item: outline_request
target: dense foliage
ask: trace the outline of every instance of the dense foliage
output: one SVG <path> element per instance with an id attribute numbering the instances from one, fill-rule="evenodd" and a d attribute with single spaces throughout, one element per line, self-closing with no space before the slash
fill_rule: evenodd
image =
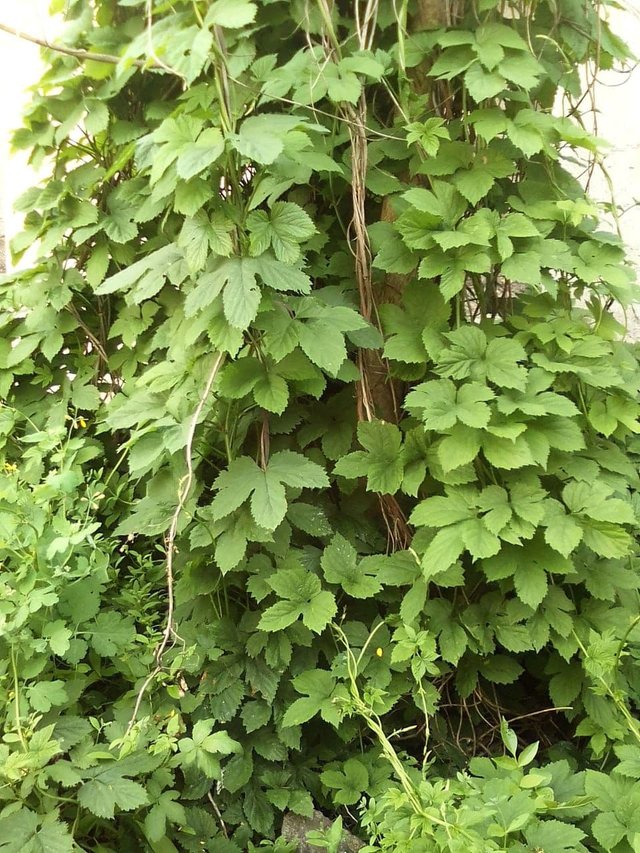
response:
<path id="1" fill-rule="evenodd" d="M 384 0 L 54 0 L 69 22 L 14 141 L 51 175 L 21 199 L 26 228 L 12 245 L 16 257 L 37 246 L 30 268 L 3 281 L 0 368 L 2 466 L 0 507 L 3 739 L 0 749 L 0 851 L 197 851 L 291 850 L 278 836 L 285 810 L 307 816 L 316 806 L 368 841 L 368 851 L 640 851 L 640 595 L 638 557 L 638 356 L 611 309 L 632 299 L 632 277 L 618 238 L 600 227 L 600 213 L 573 175 L 598 163 L 601 147 L 581 123 L 595 73 L 627 58 L 627 50 L 606 24 L 602 2 L 572 0 Z M 341 823 L 316 843 L 336 850 Z"/>

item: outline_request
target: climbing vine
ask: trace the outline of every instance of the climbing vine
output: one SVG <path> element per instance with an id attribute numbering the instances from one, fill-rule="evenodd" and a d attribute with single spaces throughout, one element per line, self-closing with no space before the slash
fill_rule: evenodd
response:
<path id="1" fill-rule="evenodd" d="M 47 67 L 14 140 L 49 177 L 18 200 L 25 227 L 11 245 L 22 270 L 2 279 L 0 362 L 0 518 L 3 738 L 0 748 L 0 851 L 291 851 L 296 845 L 279 836 L 284 812 L 309 818 L 317 807 L 337 822 L 309 840 L 336 851 L 343 825 L 368 842 L 364 850 L 508 851 L 638 850 L 640 797 L 638 495 L 638 355 L 620 319 L 635 294 L 623 246 L 579 181 L 580 171 L 602 167 L 602 142 L 589 132 L 589 87 L 600 70 L 625 66 L 630 51 L 610 30 L 605 2 L 484 0 L 53 0 L 67 24 L 59 43 L 46 47 Z"/>

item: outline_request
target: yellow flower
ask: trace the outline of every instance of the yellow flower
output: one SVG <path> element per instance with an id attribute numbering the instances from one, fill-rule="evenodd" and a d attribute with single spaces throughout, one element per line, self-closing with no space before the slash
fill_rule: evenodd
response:
<path id="1" fill-rule="evenodd" d="M 9 473 L 13 473 L 17 471 L 18 469 L 16 464 L 4 462 L 4 468 L 5 472 Z"/>
<path id="2" fill-rule="evenodd" d="M 87 427 L 87 423 L 84 417 L 80 416 L 76 419 L 78 423 L 81 428 L 85 428 Z"/>
<path id="3" fill-rule="evenodd" d="M 383 649 L 380 647 L 379 646 L 376 650 L 376 655 L 377 657 L 382 658 L 383 656 Z"/>

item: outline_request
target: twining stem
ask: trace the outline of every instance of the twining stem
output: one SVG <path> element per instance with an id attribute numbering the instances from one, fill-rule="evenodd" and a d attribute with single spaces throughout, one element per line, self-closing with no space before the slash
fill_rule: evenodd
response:
<path id="1" fill-rule="evenodd" d="M 12 671 L 14 683 L 14 701 L 17 733 L 21 744 L 24 751 L 27 753 L 28 749 L 21 723 L 21 713 L 20 704 L 19 683 L 17 666 L 14 648 L 11 645 L 11 652 L 10 652 Z"/>
<path id="2" fill-rule="evenodd" d="M 70 48 L 23 32 L 0 22 L 0 31 L 50 50 L 77 58 L 86 61 L 92 61 L 116 65 L 123 61 L 123 57 L 104 53 L 98 53 L 81 49 Z M 161 68 L 161 66 L 139 59 L 128 60 L 134 65 L 141 68 Z"/>
<path id="3" fill-rule="evenodd" d="M 175 636 L 174 619 L 175 600 L 174 593 L 174 564 L 175 542 L 179 521 L 191 489 L 194 477 L 193 458 L 193 445 L 198 422 L 217 375 L 225 359 L 225 353 L 219 353 L 214 360 L 201 395 L 189 423 L 185 448 L 186 474 L 181 478 L 178 488 L 178 498 L 165 542 L 166 550 L 165 572 L 167 595 L 167 610 L 165 627 L 160 641 L 154 653 L 155 665 L 143 683 L 138 693 L 126 734 L 129 734 L 136 721 L 143 698 L 150 684 L 162 669 L 163 658 L 172 636 Z"/>

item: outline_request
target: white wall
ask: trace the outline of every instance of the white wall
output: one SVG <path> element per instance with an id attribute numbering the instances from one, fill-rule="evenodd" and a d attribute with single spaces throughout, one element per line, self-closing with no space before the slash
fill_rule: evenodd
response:
<path id="1" fill-rule="evenodd" d="M 627 211 L 620 218 L 621 231 L 636 265 L 640 270 L 640 205 L 634 206 L 636 202 L 640 203 L 640 90 L 640 68 L 636 67 L 628 73 L 605 72 L 599 75 L 599 83 L 596 89 L 597 121 L 597 133 L 610 143 L 605 158 L 605 165 L 613 184 L 614 197 L 617 204 Z M 640 0 L 627 0 L 625 12 L 613 10 L 611 16 L 613 30 L 626 40 L 635 54 L 640 56 Z M 609 200 L 610 192 L 604 176 L 600 170 L 595 171 L 589 189 L 590 193 L 598 200 Z"/>
<path id="2" fill-rule="evenodd" d="M 11 211 L 11 202 L 34 182 L 34 176 L 27 164 L 27 155 L 22 152 L 9 154 L 9 138 L 12 130 L 20 126 L 22 110 L 29 97 L 26 89 L 38 80 L 42 67 L 37 46 L 0 31 L 0 77 L 2 81 L 0 100 L 2 108 L 0 112 L 0 216 L 5 222 L 6 233 L 9 237 L 19 229 L 20 221 Z M 0 22 L 40 38 L 50 39 L 55 36 L 57 24 L 48 14 L 48 0 L 0 0 Z"/>

